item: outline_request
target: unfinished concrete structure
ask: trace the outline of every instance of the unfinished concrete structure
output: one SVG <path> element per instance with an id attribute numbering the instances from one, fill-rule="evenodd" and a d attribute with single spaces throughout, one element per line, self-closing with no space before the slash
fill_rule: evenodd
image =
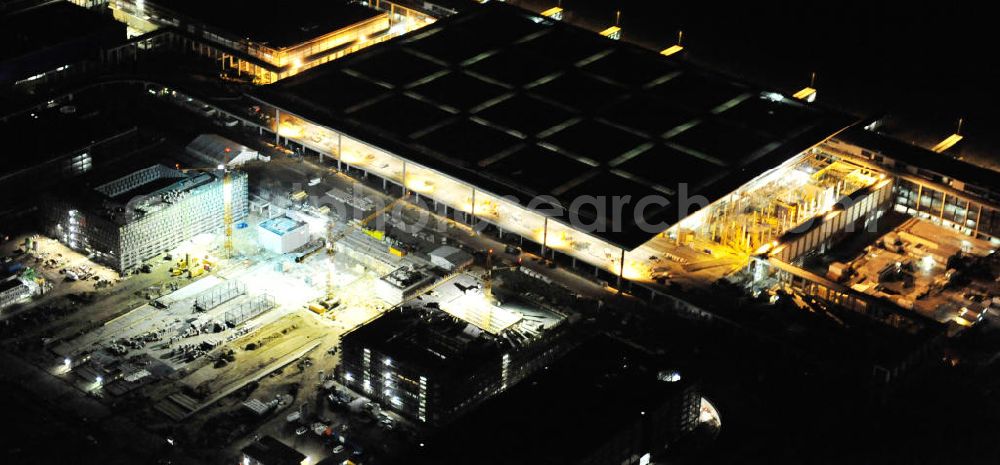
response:
<path id="1" fill-rule="evenodd" d="M 0 310 L 20 301 L 31 294 L 31 289 L 24 281 L 16 277 L 11 277 L 0 282 Z"/>
<path id="2" fill-rule="evenodd" d="M 346 385 L 404 416 L 421 423 L 442 424 L 458 417 L 484 400 L 507 389 L 561 355 L 566 348 L 565 317 L 547 310 L 519 304 L 504 312 L 518 314 L 520 319 L 496 333 L 438 309 L 406 307 L 394 309 L 365 324 L 344 334 L 341 339 L 341 363 L 337 368 L 337 378 Z M 451 286 L 443 286 L 440 290 L 444 292 Z"/>
<path id="3" fill-rule="evenodd" d="M 89 189 L 82 185 L 72 185 L 44 201 L 43 220 L 47 233 L 75 250 L 92 255 L 94 259 L 121 272 L 133 270 L 145 260 L 171 249 L 198 234 L 223 230 L 226 199 L 231 202 L 233 220 L 244 220 L 248 210 L 247 175 L 238 171 L 230 173 L 231 183 L 227 186 L 221 173 L 184 172 L 161 165 L 153 165 Z"/>

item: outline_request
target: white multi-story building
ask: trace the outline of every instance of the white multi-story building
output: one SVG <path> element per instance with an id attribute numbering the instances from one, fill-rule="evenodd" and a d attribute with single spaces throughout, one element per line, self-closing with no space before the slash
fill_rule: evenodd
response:
<path id="1" fill-rule="evenodd" d="M 226 187 L 222 173 L 197 172 L 187 173 L 160 165 L 153 165 L 100 185 L 92 189 L 73 189 L 48 201 L 44 209 L 45 225 L 48 233 L 73 249 L 92 256 L 96 261 L 104 263 L 121 272 L 126 272 L 136 268 L 145 260 L 172 249 L 196 235 L 211 232 L 222 232 L 224 227 L 225 199 L 230 196 L 233 221 L 240 221 L 246 217 L 248 210 L 248 187 L 246 173 L 232 171 L 230 185 Z"/>

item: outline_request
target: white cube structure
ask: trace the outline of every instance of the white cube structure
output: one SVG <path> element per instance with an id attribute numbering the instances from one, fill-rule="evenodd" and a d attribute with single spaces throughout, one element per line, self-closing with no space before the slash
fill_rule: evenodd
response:
<path id="1" fill-rule="evenodd" d="M 285 216 L 281 216 L 263 221 L 258 225 L 258 243 L 264 248 L 276 253 L 287 253 L 295 250 L 303 246 L 308 243 L 310 238 L 308 225 L 304 222 L 294 220 Z"/>

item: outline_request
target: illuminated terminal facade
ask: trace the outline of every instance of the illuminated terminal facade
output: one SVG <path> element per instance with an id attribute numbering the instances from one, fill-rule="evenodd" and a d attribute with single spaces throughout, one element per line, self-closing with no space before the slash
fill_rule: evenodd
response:
<path id="1" fill-rule="evenodd" d="M 281 2 L 218 0 L 203 2 L 192 0 L 113 0 L 108 3 L 116 19 L 128 25 L 129 34 L 151 44 L 166 45 L 185 52 L 191 52 L 217 60 L 231 76 L 251 76 L 255 83 L 266 84 L 276 81 L 433 22 L 434 18 L 426 14 L 388 2 L 373 2 L 368 6 L 345 0 L 297 0 Z M 259 14 L 243 14 L 238 21 L 233 18 L 232 11 L 253 11 Z"/>
<path id="2" fill-rule="evenodd" d="M 971 237 L 1000 245 L 1000 174 L 992 170 L 984 169 L 933 151 L 905 143 L 858 126 L 840 134 L 821 147 L 826 152 L 890 174 L 896 186 L 893 207 L 896 211 L 920 218 L 961 232 Z"/>
<path id="3" fill-rule="evenodd" d="M 669 57 L 502 5 L 486 5 L 257 93 L 255 97 L 272 117 L 278 141 L 292 141 L 336 161 L 342 169 L 359 170 L 433 202 L 439 211 L 476 223 L 485 222 L 502 234 L 512 233 L 538 245 L 544 255 L 558 255 L 634 281 L 652 281 L 658 257 L 669 256 L 673 248 L 704 240 L 749 255 L 803 220 L 831 209 L 837 198 L 880 181 L 867 169 L 825 157 L 814 148 L 854 120 L 770 92 L 757 89 L 672 61 Z M 688 218 L 701 204 L 682 212 L 685 200 L 698 196 L 712 204 Z M 628 198 L 617 217 L 611 202 L 626 194 Z"/>
<path id="4" fill-rule="evenodd" d="M 153 165 L 92 187 L 74 183 L 45 200 L 43 210 L 43 221 L 47 233 L 73 249 L 92 256 L 95 260 L 122 272 L 134 270 L 146 260 L 175 247 L 199 234 L 222 231 L 226 197 L 231 198 L 233 219 L 238 222 L 246 217 L 248 210 L 247 175 L 241 172 L 231 172 L 231 183 L 227 186 L 221 175 L 207 172 L 186 173 L 161 165 Z"/>
<path id="5" fill-rule="evenodd" d="M 804 258 L 825 252 L 851 233 L 874 225 L 890 210 L 916 215 L 982 239 L 997 242 L 996 181 L 957 160 L 928 160 L 922 149 L 898 147 L 870 129 L 870 124 L 811 103 L 743 84 L 661 54 L 493 2 L 254 93 L 278 143 L 293 143 L 346 171 L 428 203 L 439 213 L 474 225 L 554 261 L 593 273 L 598 280 L 649 298 L 667 297 L 677 306 L 690 306 L 656 284 L 701 286 L 738 273 L 775 277 L 808 283 L 808 293 L 861 312 L 883 305 L 845 287 L 815 279 L 798 268 Z"/>

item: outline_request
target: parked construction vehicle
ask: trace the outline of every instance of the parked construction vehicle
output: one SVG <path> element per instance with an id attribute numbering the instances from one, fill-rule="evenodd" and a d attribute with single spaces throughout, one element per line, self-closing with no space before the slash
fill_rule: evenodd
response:
<path id="1" fill-rule="evenodd" d="M 193 257 L 186 253 L 184 257 L 176 261 L 175 265 L 169 269 L 171 276 L 177 277 L 180 276 L 186 276 L 192 278 L 199 277 L 207 271 L 211 271 L 215 267 L 215 262 L 210 260 L 208 256 L 203 258 Z"/>

